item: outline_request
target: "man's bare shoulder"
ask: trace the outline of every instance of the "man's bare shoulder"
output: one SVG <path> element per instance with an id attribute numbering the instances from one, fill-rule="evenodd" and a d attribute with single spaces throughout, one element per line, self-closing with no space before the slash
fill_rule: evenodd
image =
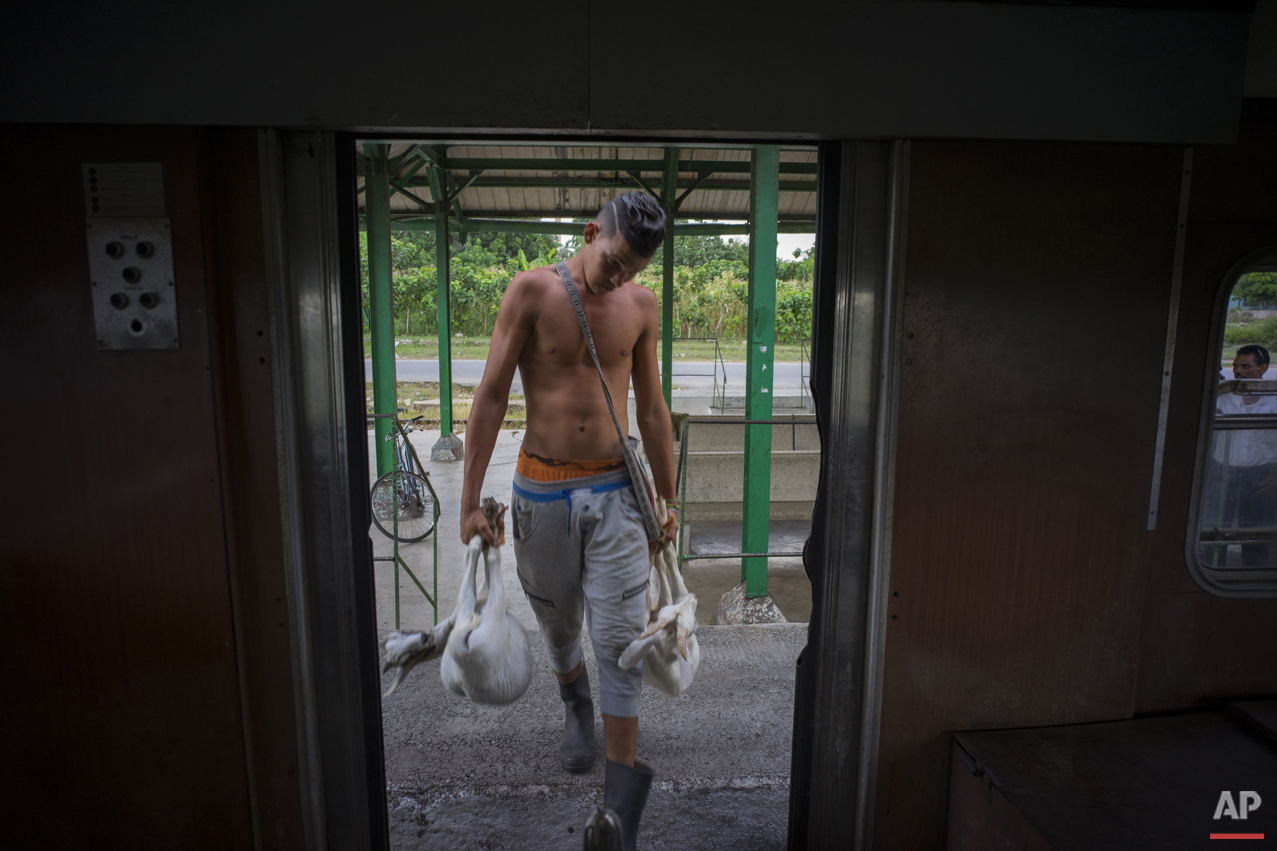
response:
<path id="1" fill-rule="evenodd" d="M 626 284 L 625 289 L 629 296 L 639 308 L 645 311 L 658 309 L 658 297 L 654 291 L 638 283 L 632 281 Z"/>
<path id="2" fill-rule="evenodd" d="M 519 313 L 534 312 L 544 298 L 552 294 L 557 283 L 561 289 L 560 279 L 552 266 L 544 266 L 517 273 L 507 286 L 506 295 L 507 302 Z"/>
<path id="3" fill-rule="evenodd" d="M 549 265 L 538 267 L 517 273 L 511 280 L 509 288 L 534 296 L 541 296 L 546 294 L 547 289 L 556 286 L 562 287 L 561 281 L 554 267 Z"/>

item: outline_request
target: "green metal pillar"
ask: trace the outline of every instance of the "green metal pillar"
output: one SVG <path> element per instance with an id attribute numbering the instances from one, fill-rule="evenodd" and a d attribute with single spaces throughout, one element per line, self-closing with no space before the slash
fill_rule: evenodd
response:
<path id="1" fill-rule="evenodd" d="M 450 301 L 450 229 L 447 173 L 440 168 L 430 168 L 429 177 L 435 213 L 437 288 L 438 363 L 440 403 L 441 436 L 432 448 L 431 459 L 437 461 L 463 460 L 461 441 L 453 435 L 451 359 Z"/>
<path id="2" fill-rule="evenodd" d="M 771 419 L 774 363 L 779 167 L 779 147 L 760 146 L 752 152 L 750 178 L 750 227 L 747 337 L 746 418 L 752 420 Z M 768 551 L 769 531 L 771 437 L 771 425 L 746 425 L 744 450 L 744 486 L 742 552 L 764 552 Z M 767 594 L 767 558 L 742 558 L 742 576 L 748 597 L 761 597 Z"/>
<path id="3" fill-rule="evenodd" d="M 666 232 L 663 244 L 663 279 L 661 312 L 662 380 L 662 389 L 667 405 L 672 405 L 672 345 L 674 326 L 674 249 L 677 182 L 680 148 L 666 148 L 665 152 L 661 201 L 666 215 Z"/>
<path id="4" fill-rule="evenodd" d="M 365 144 L 365 200 L 367 219 L 367 267 L 369 286 L 371 350 L 374 406 L 374 414 L 393 415 L 398 408 L 395 367 L 394 320 L 391 280 L 390 212 L 389 201 L 390 195 L 386 146 L 377 144 Z M 394 467 L 393 434 L 395 430 L 393 420 L 383 417 L 375 420 L 376 467 L 379 476 L 391 471 Z"/>
<path id="5" fill-rule="evenodd" d="M 440 402 L 441 434 L 451 434 L 453 429 L 452 414 L 450 303 L 450 235 L 446 204 L 436 199 L 436 225 L 437 311 Z"/>

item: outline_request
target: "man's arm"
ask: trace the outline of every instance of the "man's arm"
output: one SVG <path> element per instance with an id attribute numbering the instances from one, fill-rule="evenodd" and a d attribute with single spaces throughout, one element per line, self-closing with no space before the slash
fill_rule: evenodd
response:
<path id="1" fill-rule="evenodd" d="M 509 392 L 515 369 L 535 322 L 533 307 L 535 299 L 529 291 L 534 285 L 525 272 L 512 279 L 501 301 L 482 379 L 473 399 L 466 432 L 464 469 L 460 516 L 461 541 L 468 543 L 477 532 L 492 545 L 497 540 L 480 508 L 481 488 L 499 430 L 507 411 Z"/>
<path id="2" fill-rule="evenodd" d="M 643 288 L 639 293 L 645 320 L 644 329 L 636 344 L 633 359 L 632 377 L 636 399 L 636 419 L 650 465 L 657 493 L 671 503 L 676 500 L 670 412 L 663 395 L 657 359 L 657 342 L 659 335 L 656 295 Z M 677 524 L 671 512 L 663 540 L 672 540 L 677 531 Z M 667 518 L 658 518 L 663 524 Z"/>

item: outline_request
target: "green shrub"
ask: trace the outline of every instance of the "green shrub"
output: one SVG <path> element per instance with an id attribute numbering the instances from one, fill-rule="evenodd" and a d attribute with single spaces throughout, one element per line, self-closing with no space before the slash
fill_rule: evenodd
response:
<path id="1" fill-rule="evenodd" d="M 1277 344 L 1277 314 L 1257 322 L 1242 324 L 1226 324 L 1224 338 L 1225 345 L 1234 346 L 1253 344 L 1259 344 L 1270 348 Z"/>
<path id="2" fill-rule="evenodd" d="M 721 340 L 742 339 L 747 333 L 748 268 L 737 243 L 724 243 L 724 250 L 690 255 L 695 264 L 675 266 L 675 335 L 683 337 L 716 337 Z M 519 271 L 556 260 L 544 246 L 536 245 L 538 256 L 530 260 L 524 246 L 514 248 L 494 241 L 485 245 L 473 239 L 464 250 L 452 255 L 450 321 L 452 333 L 473 337 L 490 337 L 499 305 L 510 279 Z M 392 295 L 397 329 L 408 334 L 437 335 L 436 274 L 434 266 L 423 264 L 433 259 L 433 235 L 428 245 L 414 233 L 411 240 L 394 233 L 392 237 Z M 795 344 L 810 337 L 812 316 L 812 260 L 810 256 L 777 263 L 776 343 Z M 636 281 L 660 296 L 663 284 L 659 260 L 638 275 Z M 361 233 L 361 271 L 367 268 L 365 235 Z M 367 307 L 367 281 L 365 270 L 361 279 L 364 302 Z M 491 260 L 507 250 L 512 256 L 494 265 Z"/>

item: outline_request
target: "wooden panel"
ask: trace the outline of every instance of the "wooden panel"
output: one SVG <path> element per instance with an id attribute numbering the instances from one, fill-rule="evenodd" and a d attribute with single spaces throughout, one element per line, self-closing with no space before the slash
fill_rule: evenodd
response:
<path id="1" fill-rule="evenodd" d="M 1134 695 L 1140 608 L 1145 592 L 1143 548 L 1178 200 L 1181 150 L 1168 148 L 1011 144 L 914 143 L 911 169 L 893 552 L 874 845 L 877 850 L 943 848 L 949 752 L 946 731 L 1059 724 L 1129 717 Z"/>
<path id="2" fill-rule="evenodd" d="M 0 314 L 0 354 L 9 409 L 3 420 L 6 483 L 1 510 L 6 528 L 0 548 L 0 664 L 6 685 L 0 707 L 0 788 L 6 844 L 69 847 L 245 848 L 252 845 L 216 437 L 194 132 L 180 129 L 24 128 L 0 129 L 0 182 L 7 196 L 6 272 L 0 279 L 7 307 Z M 173 235 L 181 346 L 177 351 L 97 351 L 90 299 L 80 162 L 161 162 Z"/>
<path id="3" fill-rule="evenodd" d="M 951 746 L 948 816 L 946 851 L 1054 851 L 1037 829 L 1012 805 L 995 785 L 989 775 L 971 760 L 956 740 Z M 966 761 L 970 761 L 975 770 L 967 766 Z"/>
<path id="4" fill-rule="evenodd" d="M 1230 269 L 1245 256 L 1266 245 L 1277 244 L 1277 226 L 1190 221 L 1187 230 L 1181 299 L 1171 400 L 1169 408 L 1158 527 L 1148 538 L 1150 593 L 1205 593 L 1188 572 L 1184 548 L 1202 404 L 1203 382 L 1219 374 L 1209 370 L 1213 357 L 1208 350 L 1212 317 L 1217 294 Z M 1194 169 L 1194 186 L 1205 189 L 1212 182 L 1209 168 Z"/>
<path id="5" fill-rule="evenodd" d="M 1277 694 L 1277 606 L 1272 599 L 1235 599 L 1216 596 L 1200 590 L 1176 593 L 1150 593 L 1144 611 L 1136 712 L 1149 713 L 1225 705 L 1231 698 Z M 1186 572 L 1181 558 L 1177 567 Z"/>
<path id="6" fill-rule="evenodd" d="M 1214 382 L 1213 363 L 1219 352 L 1210 350 L 1211 323 L 1218 293 L 1234 264 L 1254 252 L 1277 245 L 1277 124 L 1267 112 L 1251 116 L 1242 129 L 1242 145 L 1195 150 L 1174 377 L 1168 426 L 1158 529 L 1148 537 L 1149 594 L 1144 610 L 1135 712 L 1152 713 L 1222 705 L 1231 697 L 1277 693 L 1276 599 L 1225 599 L 1205 592 L 1192 578 L 1186 565 L 1185 543 L 1202 403 L 1203 382 Z"/>

